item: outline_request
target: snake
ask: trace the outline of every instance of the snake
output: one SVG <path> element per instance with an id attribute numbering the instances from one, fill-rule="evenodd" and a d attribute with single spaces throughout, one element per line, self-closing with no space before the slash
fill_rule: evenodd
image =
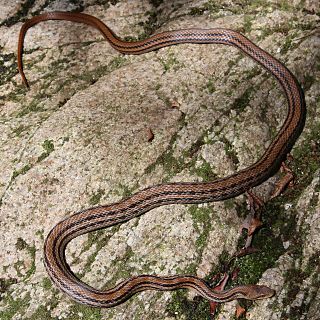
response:
<path id="1" fill-rule="evenodd" d="M 179 289 L 194 289 L 197 294 L 210 301 L 222 303 L 240 298 L 254 300 L 268 298 L 274 295 L 275 291 L 267 286 L 254 284 L 240 285 L 221 291 L 215 290 L 204 280 L 194 275 L 173 275 L 163 276 L 143 274 L 123 280 L 111 288 L 104 289 L 98 289 L 87 284 L 74 274 L 66 260 L 65 251 L 68 244 L 72 239 L 86 233 L 124 223 L 147 212 L 156 207 L 173 204 L 197 204 L 224 200 L 235 197 L 264 182 L 278 171 L 303 129 L 305 123 L 306 111 L 304 95 L 301 87 L 293 74 L 277 59 L 256 45 L 239 32 L 224 28 L 212 28 L 208 29 L 194 28 L 166 31 L 152 35 L 142 40 L 132 41 L 124 41 L 99 19 L 86 13 L 54 11 L 41 14 L 33 17 L 25 21 L 20 30 L 18 45 L 18 69 L 26 86 L 29 86 L 23 70 L 22 56 L 25 36 L 29 28 L 43 21 L 52 20 L 65 20 L 89 25 L 97 29 L 113 48 L 121 53 L 137 55 L 156 50 L 165 47 L 184 43 L 199 44 L 218 44 L 232 46 L 238 49 L 266 69 L 278 82 L 284 91 L 287 102 L 287 115 L 280 129 L 261 157 L 253 164 L 228 176 L 205 182 L 175 182 L 159 184 L 147 187 L 115 203 L 97 206 L 72 214 L 56 224 L 47 235 L 44 246 L 44 263 L 48 274 L 54 284 L 63 292 L 77 302 L 94 307 L 107 308 L 121 304 L 137 293 L 146 290 L 169 291 Z"/>

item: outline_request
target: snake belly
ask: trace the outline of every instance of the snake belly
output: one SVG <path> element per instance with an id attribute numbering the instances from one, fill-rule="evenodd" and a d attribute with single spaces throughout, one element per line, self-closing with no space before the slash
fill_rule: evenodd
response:
<path id="1" fill-rule="evenodd" d="M 162 32 L 140 41 L 128 42 L 122 40 L 114 34 L 112 30 L 100 20 L 90 15 L 82 13 L 58 12 L 49 12 L 34 17 L 26 21 L 21 28 L 18 43 L 18 68 L 24 82 L 28 86 L 27 80 L 23 71 L 22 59 L 24 38 L 29 28 L 43 21 L 52 20 L 66 20 L 89 25 L 97 29 L 114 49 L 124 54 L 141 54 L 161 48 L 182 43 L 207 44 L 220 44 L 236 47 L 263 67 L 274 76 L 281 86 L 284 92 L 288 103 L 287 116 L 281 128 L 272 142 L 258 161 L 248 167 L 229 176 L 209 182 L 166 183 L 148 187 L 117 203 L 91 208 L 74 214 L 60 222 L 51 230 L 46 239 L 44 247 L 44 257 L 46 270 L 54 284 L 62 291 L 78 302 L 95 307 L 111 307 L 122 303 L 136 293 L 146 290 L 173 290 L 182 288 L 193 289 L 201 296 L 211 301 L 224 302 L 239 298 L 250 299 L 263 299 L 273 295 L 274 291 L 266 286 L 254 285 L 239 286 L 220 292 L 212 290 L 204 280 L 191 275 L 160 276 L 150 275 L 141 275 L 124 280 L 112 288 L 104 290 L 95 289 L 81 281 L 71 270 L 65 259 L 65 250 L 68 243 L 77 236 L 99 229 L 110 227 L 127 221 L 159 206 L 173 204 L 193 204 L 223 200 L 235 197 L 260 184 L 276 173 L 304 127 L 306 112 L 304 95 L 295 77 L 282 63 L 253 43 L 243 35 L 233 30 L 221 28 L 203 29 L 194 28 Z"/>

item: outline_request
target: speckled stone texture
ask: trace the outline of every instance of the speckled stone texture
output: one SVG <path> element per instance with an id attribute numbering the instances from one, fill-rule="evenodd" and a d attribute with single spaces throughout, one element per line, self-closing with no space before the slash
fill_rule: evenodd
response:
<path id="1" fill-rule="evenodd" d="M 0 0 L 0 308 L 0 319 L 167 319 L 208 319 L 208 303 L 190 291 L 166 292 L 142 292 L 120 306 L 107 310 L 94 309 L 77 304 L 53 287 L 43 266 L 43 245 L 45 237 L 55 224 L 72 213 L 100 204 L 111 203 L 153 184 L 172 181 L 205 181 L 228 175 L 251 164 L 260 157 L 280 127 L 286 115 L 286 100 L 274 79 L 252 61 L 234 48 L 216 45 L 180 45 L 139 56 L 125 56 L 115 51 L 96 30 L 84 25 L 60 21 L 43 22 L 29 30 L 25 42 L 24 66 L 31 90 L 25 89 L 17 72 L 16 51 L 19 29 L 26 19 L 46 11 L 59 10 L 84 12 L 100 18 L 121 37 L 129 40 L 142 39 L 160 31 L 192 27 L 225 27 L 239 31 L 284 63 L 294 73 L 304 89 L 308 111 L 305 129 L 292 151 L 294 159 L 290 164 L 296 176 L 295 185 L 276 199 L 268 200 L 281 173 L 254 189 L 266 202 L 263 212 L 264 227 L 255 235 L 254 244 L 261 252 L 237 260 L 239 275 L 230 285 L 256 283 L 267 285 L 276 290 L 275 298 L 253 302 L 239 302 L 247 309 L 246 318 L 269 320 L 319 319 L 320 251 L 320 115 L 320 10 L 318 1 L 286 0 L 220 1 L 132 1 L 128 0 L 112 1 L 9 1 Z M 73 270 L 86 282 L 98 288 L 106 288 L 130 276 L 144 273 L 167 274 L 190 273 L 210 280 L 243 244 L 239 229 L 247 212 L 245 195 L 223 202 L 198 205 L 173 205 L 157 208 L 120 226 L 84 235 L 72 241 L 67 249 L 67 259 Z M 236 302 L 221 305 L 214 319 L 234 319 Z M 148 142 L 150 128 L 155 138 Z"/>

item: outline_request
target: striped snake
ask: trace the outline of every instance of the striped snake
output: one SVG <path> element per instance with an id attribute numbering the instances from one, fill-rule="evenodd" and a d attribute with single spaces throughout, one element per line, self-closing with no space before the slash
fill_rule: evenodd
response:
<path id="1" fill-rule="evenodd" d="M 192 275 L 159 276 L 151 275 L 141 275 L 122 281 L 112 288 L 105 290 L 96 289 L 82 282 L 71 270 L 65 259 L 65 250 L 68 243 L 77 236 L 99 229 L 123 223 L 156 207 L 172 204 L 195 204 L 222 200 L 235 197 L 260 184 L 276 173 L 304 127 L 306 110 L 303 93 L 297 81 L 290 71 L 280 62 L 239 33 L 235 31 L 221 28 L 205 29 L 184 29 L 159 33 L 141 41 L 127 42 L 120 39 L 100 20 L 92 16 L 81 13 L 57 12 L 49 12 L 34 17 L 24 23 L 20 31 L 18 46 L 18 67 L 24 83 L 28 86 L 23 70 L 22 58 L 24 37 L 28 29 L 41 21 L 54 20 L 66 20 L 89 25 L 99 30 L 112 47 L 123 54 L 141 54 L 168 46 L 184 43 L 207 44 L 222 44 L 236 47 L 262 66 L 274 76 L 284 90 L 288 104 L 288 111 L 287 116 L 280 130 L 261 158 L 249 167 L 229 176 L 209 182 L 168 183 L 152 186 L 142 190 L 116 203 L 92 208 L 76 213 L 60 222 L 51 230 L 46 239 L 44 247 L 44 257 L 46 270 L 56 286 L 75 300 L 80 303 L 96 307 L 110 307 L 120 304 L 136 293 L 146 290 L 173 290 L 181 288 L 193 289 L 201 296 L 211 301 L 224 302 L 239 298 L 255 300 L 271 297 L 275 291 L 265 286 L 255 285 L 243 285 L 219 292 L 211 289 L 205 281 Z"/>

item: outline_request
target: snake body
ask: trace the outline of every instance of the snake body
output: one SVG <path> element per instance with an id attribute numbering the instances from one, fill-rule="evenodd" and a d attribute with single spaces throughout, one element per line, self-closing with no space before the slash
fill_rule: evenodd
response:
<path id="1" fill-rule="evenodd" d="M 129 220 L 159 206 L 171 204 L 193 204 L 223 200 L 237 196 L 262 183 L 278 171 L 304 126 L 306 110 L 303 93 L 296 79 L 285 66 L 272 56 L 254 44 L 244 36 L 235 31 L 221 28 L 205 29 L 187 29 L 163 32 L 140 41 L 132 42 L 123 41 L 119 38 L 100 20 L 92 16 L 81 13 L 57 12 L 48 12 L 32 18 L 24 23 L 20 31 L 18 47 L 18 64 L 19 70 L 26 85 L 27 81 L 23 71 L 22 57 L 25 34 L 30 27 L 42 21 L 51 20 L 66 20 L 89 25 L 99 30 L 112 47 L 123 54 L 140 54 L 168 46 L 184 43 L 209 44 L 220 44 L 233 46 L 239 49 L 262 66 L 273 75 L 283 88 L 288 102 L 288 111 L 287 116 L 280 130 L 261 158 L 255 163 L 245 169 L 226 177 L 209 182 L 167 183 L 148 187 L 117 203 L 91 208 L 74 214 L 60 222 L 51 230 L 46 239 L 44 249 L 45 267 L 54 284 L 75 300 L 81 303 L 96 307 L 110 307 L 120 304 L 138 292 L 151 289 L 160 290 L 173 290 L 181 288 L 195 289 L 201 296 L 211 301 L 224 302 L 238 298 L 253 299 L 260 299 L 272 296 L 275 292 L 266 286 L 250 285 L 239 286 L 220 292 L 212 290 L 205 281 L 194 276 L 186 275 L 167 276 L 141 275 L 122 281 L 114 287 L 106 290 L 100 290 L 83 283 L 71 270 L 65 259 L 65 250 L 68 243 L 77 236 L 99 229 L 109 227 Z"/>

